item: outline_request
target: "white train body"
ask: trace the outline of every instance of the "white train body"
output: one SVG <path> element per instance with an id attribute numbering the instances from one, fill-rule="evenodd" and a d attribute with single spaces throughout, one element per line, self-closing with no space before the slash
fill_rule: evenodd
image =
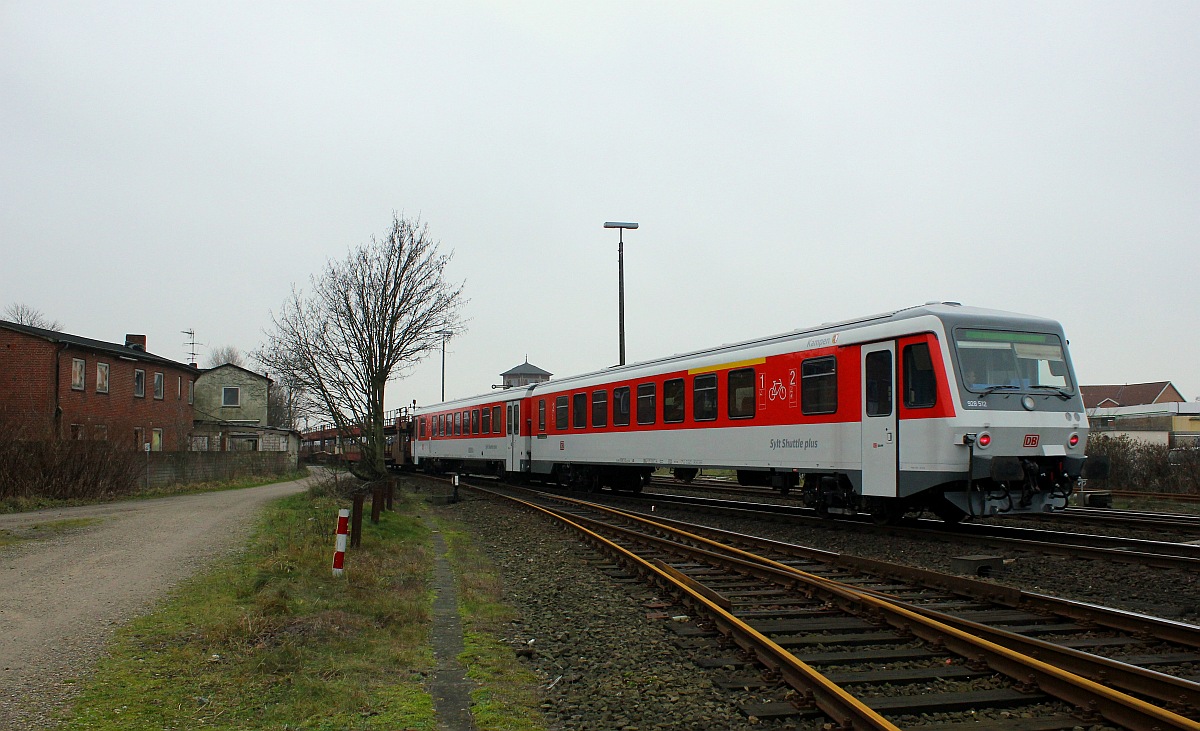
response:
<path id="1" fill-rule="evenodd" d="M 700 351 L 417 409 L 413 459 L 419 465 L 548 479 L 594 488 L 638 489 L 653 468 L 670 468 L 685 476 L 700 468 L 736 470 L 740 482 L 789 489 L 803 485 L 805 501 L 828 512 L 868 511 L 891 518 L 903 511 L 930 508 L 947 518 L 1061 509 L 1085 465 L 1087 420 L 1060 324 L 1051 320 L 950 304 L 928 305 Z"/>

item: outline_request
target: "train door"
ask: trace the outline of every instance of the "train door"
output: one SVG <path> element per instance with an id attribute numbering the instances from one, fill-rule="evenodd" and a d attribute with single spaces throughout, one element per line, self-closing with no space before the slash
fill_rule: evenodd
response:
<path id="1" fill-rule="evenodd" d="M 523 463 L 528 459 L 528 439 L 523 433 L 521 407 L 520 401 L 512 401 L 507 404 L 507 432 L 509 439 L 509 456 L 508 471 L 513 472 L 521 471 Z"/>
<path id="2" fill-rule="evenodd" d="M 864 345 L 862 350 L 862 496 L 896 497 L 897 492 L 898 447 L 897 410 L 895 402 L 895 342 Z"/>

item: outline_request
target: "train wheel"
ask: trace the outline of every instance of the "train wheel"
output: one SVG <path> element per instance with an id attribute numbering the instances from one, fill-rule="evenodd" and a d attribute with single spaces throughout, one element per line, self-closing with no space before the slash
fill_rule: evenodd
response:
<path id="1" fill-rule="evenodd" d="M 877 498 L 872 501 L 870 514 L 873 522 L 877 525 L 890 525 L 898 523 L 904 512 L 899 500 L 891 498 Z"/>
<path id="2" fill-rule="evenodd" d="M 675 468 L 673 471 L 673 475 L 675 479 L 686 484 L 692 482 L 698 474 L 699 470 L 696 468 Z"/>

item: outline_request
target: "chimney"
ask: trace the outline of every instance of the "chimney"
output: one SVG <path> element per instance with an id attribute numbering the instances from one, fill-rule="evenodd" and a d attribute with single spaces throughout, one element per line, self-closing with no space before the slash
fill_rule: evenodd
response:
<path id="1" fill-rule="evenodd" d="M 143 334 L 125 334 L 125 347 L 146 352 L 146 336 Z"/>

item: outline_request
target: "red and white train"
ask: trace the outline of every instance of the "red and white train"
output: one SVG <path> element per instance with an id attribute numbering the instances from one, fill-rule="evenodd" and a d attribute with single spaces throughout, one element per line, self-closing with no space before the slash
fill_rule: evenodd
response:
<path id="1" fill-rule="evenodd" d="M 1063 508 L 1084 468 L 1088 423 L 1060 324 L 1046 319 L 941 302 L 532 385 L 416 409 L 413 414 L 412 462 L 419 468 L 484 473 L 638 492 L 655 468 L 669 468 L 685 479 L 701 468 L 734 470 L 743 484 L 771 485 L 784 491 L 801 486 L 805 502 L 823 512 L 849 514 L 866 511 L 884 520 L 927 508 L 949 521 L 971 516 L 1048 511 Z"/>

